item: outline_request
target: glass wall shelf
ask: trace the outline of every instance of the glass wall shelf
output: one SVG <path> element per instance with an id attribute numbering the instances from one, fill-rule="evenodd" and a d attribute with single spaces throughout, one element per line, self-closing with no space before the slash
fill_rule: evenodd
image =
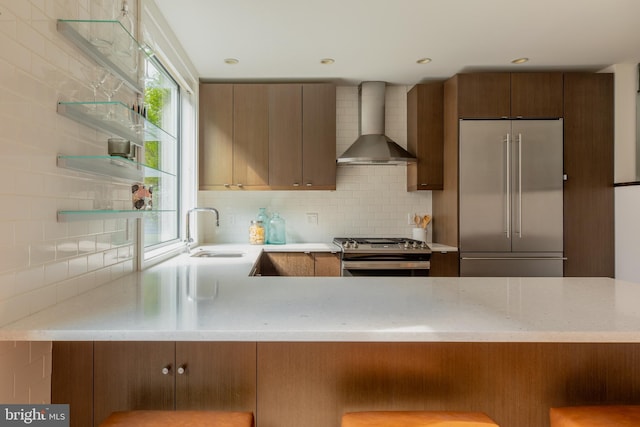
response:
<path id="1" fill-rule="evenodd" d="M 140 63 L 140 54 L 149 56 L 148 48 L 143 48 L 118 20 L 57 20 L 57 30 L 97 63 L 106 68 L 123 80 L 125 84 L 137 93 L 143 94 L 143 86 L 139 78 L 138 68 Z M 116 39 L 124 39 L 129 41 L 131 48 L 127 54 L 113 52 L 111 46 Z M 100 36 L 101 43 L 92 42 L 96 35 Z"/>
<path id="2" fill-rule="evenodd" d="M 119 219 L 129 219 L 142 218 L 143 216 L 150 215 L 175 212 L 170 210 L 61 210 L 57 212 L 57 222 L 64 222 L 96 220 Z"/>
<path id="3" fill-rule="evenodd" d="M 119 180 L 140 182 L 146 177 L 168 177 L 176 175 L 122 157 L 105 155 L 103 156 L 69 156 L 59 155 L 57 158 L 57 166 L 64 168 L 91 174 L 108 177 Z"/>
<path id="4" fill-rule="evenodd" d="M 103 101 L 101 102 L 59 102 L 57 108 L 58 113 L 97 130 L 117 135 L 141 146 L 144 141 L 154 141 L 176 143 L 176 138 L 152 123 L 126 105 L 118 101 Z"/>

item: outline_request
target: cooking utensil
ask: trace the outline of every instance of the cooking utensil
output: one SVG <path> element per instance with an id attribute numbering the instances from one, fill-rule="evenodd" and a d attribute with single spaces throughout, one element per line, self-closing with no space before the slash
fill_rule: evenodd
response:
<path id="1" fill-rule="evenodd" d="M 431 216 L 429 215 L 424 215 L 421 220 L 421 226 L 424 230 L 427 227 L 431 220 Z"/>

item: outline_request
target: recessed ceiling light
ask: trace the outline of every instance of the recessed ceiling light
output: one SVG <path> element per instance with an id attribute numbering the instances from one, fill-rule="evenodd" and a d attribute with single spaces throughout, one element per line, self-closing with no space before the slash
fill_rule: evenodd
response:
<path id="1" fill-rule="evenodd" d="M 523 57 L 522 58 L 518 58 L 511 61 L 511 63 L 516 64 L 521 64 L 525 63 L 529 61 L 529 58 Z"/>
<path id="2" fill-rule="evenodd" d="M 239 63 L 239 60 L 234 58 L 227 58 L 223 61 L 227 64 L 234 65 Z"/>
<path id="3" fill-rule="evenodd" d="M 330 65 L 328 64 L 332 64 L 336 61 L 332 58 L 324 58 L 320 61 L 321 64 Z"/>
<path id="4" fill-rule="evenodd" d="M 433 60 L 430 58 L 425 57 L 417 60 L 416 63 L 421 64 L 427 64 L 431 62 Z"/>

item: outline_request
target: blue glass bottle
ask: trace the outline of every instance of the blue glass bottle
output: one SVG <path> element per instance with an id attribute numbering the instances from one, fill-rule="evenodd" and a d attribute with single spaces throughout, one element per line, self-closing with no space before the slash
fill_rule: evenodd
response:
<path id="1" fill-rule="evenodd" d="M 270 244 L 286 244 L 286 231 L 285 220 L 277 213 L 273 213 L 271 220 L 269 221 L 268 242 Z"/>

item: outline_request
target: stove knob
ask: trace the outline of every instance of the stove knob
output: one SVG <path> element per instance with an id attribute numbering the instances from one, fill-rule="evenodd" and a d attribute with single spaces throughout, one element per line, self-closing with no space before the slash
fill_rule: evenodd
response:
<path id="1" fill-rule="evenodd" d="M 425 242 L 423 242 L 420 244 L 420 248 L 423 249 L 427 249 L 428 247 L 427 243 Z"/>
<path id="2" fill-rule="evenodd" d="M 343 245 L 342 243 L 343 248 L 347 249 L 350 248 L 350 242 L 346 241 L 347 242 L 343 242 Z"/>
<path id="3" fill-rule="evenodd" d="M 358 248 L 358 244 L 357 241 L 353 241 L 352 243 L 352 247 L 354 248 Z"/>
<path id="4" fill-rule="evenodd" d="M 417 249 L 419 246 L 418 242 L 413 242 L 412 244 L 412 248 Z"/>
<path id="5" fill-rule="evenodd" d="M 405 249 L 409 249 L 410 248 L 410 244 L 409 241 L 405 241 L 404 243 L 404 247 Z"/>

